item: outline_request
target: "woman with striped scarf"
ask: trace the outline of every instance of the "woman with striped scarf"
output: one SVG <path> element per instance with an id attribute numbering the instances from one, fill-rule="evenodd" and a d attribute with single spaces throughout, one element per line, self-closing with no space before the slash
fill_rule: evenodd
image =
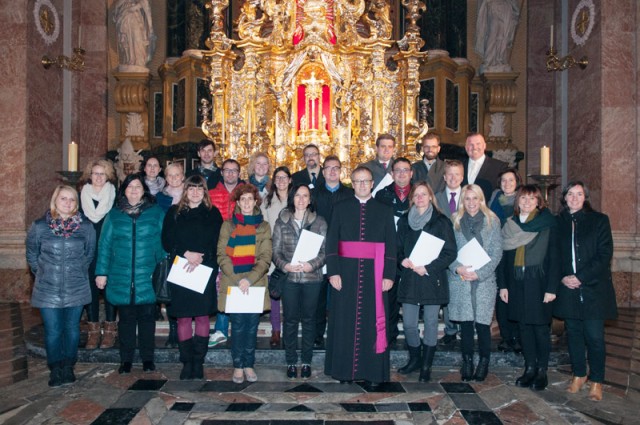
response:
<path id="1" fill-rule="evenodd" d="M 235 211 L 231 219 L 223 222 L 218 243 L 218 262 L 222 272 L 218 303 L 219 311 L 225 311 L 226 295 L 229 287 L 237 287 L 244 293 L 248 293 L 250 287 L 267 287 L 267 274 L 272 258 L 271 230 L 269 224 L 264 220 L 259 208 L 261 199 L 257 188 L 249 183 L 237 187 L 230 197 L 236 204 Z M 256 340 L 260 313 L 231 313 L 230 317 L 232 329 L 231 351 L 234 369 L 232 381 L 241 384 L 245 378 L 250 382 L 258 381 L 254 368 Z M 269 309 L 269 293 L 265 290 L 264 311 Z"/>

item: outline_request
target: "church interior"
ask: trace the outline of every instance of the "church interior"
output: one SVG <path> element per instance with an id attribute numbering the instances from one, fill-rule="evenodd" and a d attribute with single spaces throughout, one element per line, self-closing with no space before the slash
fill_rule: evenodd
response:
<path id="1" fill-rule="evenodd" d="M 28 307 L 33 280 L 25 261 L 25 235 L 31 223 L 45 212 L 54 187 L 64 181 L 75 182 L 88 162 L 101 156 L 114 160 L 120 177 L 152 152 L 164 164 L 180 160 L 188 171 L 197 165 L 197 143 L 205 137 L 217 143 L 221 158 L 236 158 L 244 167 L 253 152 L 267 152 L 273 166 L 288 165 L 294 170 L 303 169 L 302 148 L 311 142 L 319 146 L 322 156 L 337 154 L 345 165 L 342 178 L 347 181 L 349 171 L 375 155 L 375 138 L 385 132 L 396 136 L 396 155 L 419 160 L 416 144 L 428 130 L 441 135 L 444 157 L 463 157 L 467 132 L 483 133 L 492 156 L 515 166 L 528 183 L 542 185 L 553 211 L 559 211 L 561 190 L 570 180 L 583 180 L 589 188 L 591 205 L 610 217 L 614 240 L 613 279 L 622 319 L 609 325 L 623 329 L 607 346 L 609 383 L 630 392 L 640 392 L 640 180 L 640 2 L 627 0 L 193 0 L 15 0 L 0 13 L 2 49 L 7 55 L 3 63 L 0 108 L 3 112 L 0 168 L 8 184 L 1 188 L 5 213 L 0 219 L 0 301 L 22 306 L 25 327 L 38 320 Z M 132 24 L 124 9 L 126 3 L 139 3 L 144 20 Z"/>

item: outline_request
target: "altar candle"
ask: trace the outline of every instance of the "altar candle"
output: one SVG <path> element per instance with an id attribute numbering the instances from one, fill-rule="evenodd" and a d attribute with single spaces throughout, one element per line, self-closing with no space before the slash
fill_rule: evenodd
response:
<path id="1" fill-rule="evenodd" d="M 554 25 L 551 25 L 550 30 L 550 50 L 553 50 L 554 38 Z"/>
<path id="2" fill-rule="evenodd" d="M 74 142 L 72 141 L 68 146 L 68 171 L 76 172 L 78 169 L 78 145 Z"/>
<path id="3" fill-rule="evenodd" d="M 540 174 L 543 175 L 549 175 L 550 171 L 550 148 L 546 146 L 541 147 L 540 156 Z"/>

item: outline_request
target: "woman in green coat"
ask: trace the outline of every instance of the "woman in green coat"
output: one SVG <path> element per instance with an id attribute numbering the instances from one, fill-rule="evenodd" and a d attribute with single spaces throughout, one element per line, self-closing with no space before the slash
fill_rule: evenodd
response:
<path id="1" fill-rule="evenodd" d="M 155 267 L 164 255 L 161 243 L 161 235 L 164 213 L 156 203 L 144 181 L 142 174 L 133 174 L 126 177 L 119 190 L 115 205 L 105 219 L 98 247 L 98 257 L 96 269 L 96 285 L 101 289 L 106 288 L 107 301 L 118 307 L 119 313 L 118 337 L 120 342 L 120 351 L 121 363 L 119 373 L 127 373 L 131 371 L 136 343 L 136 327 L 138 336 L 138 343 L 144 371 L 155 371 L 154 356 L 155 324 L 155 294 L 151 279 Z"/>

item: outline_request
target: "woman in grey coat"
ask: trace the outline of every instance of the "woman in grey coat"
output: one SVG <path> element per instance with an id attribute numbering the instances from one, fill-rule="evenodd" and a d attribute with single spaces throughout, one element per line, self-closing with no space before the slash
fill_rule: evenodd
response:
<path id="1" fill-rule="evenodd" d="M 96 244 L 94 227 L 90 221 L 78 211 L 78 194 L 71 186 L 60 185 L 55 189 L 50 202 L 50 208 L 44 216 L 33 223 L 28 233 L 26 243 L 26 255 L 28 264 L 36 279 L 31 300 L 32 306 L 40 309 L 45 331 L 45 346 L 48 365 L 51 371 L 48 384 L 53 387 L 74 382 L 75 378 L 73 368 L 76 364 L 80 331 L 79 322 L 83 307 L 91 301 L 88 270 L 93 258 Z"/>
<path id="2" fill-rule="evenodd" d="M 478 185 L 471 184 L 462 188 L 461 201 L 457 213 L 453 216 L 454 230 L 458 251 L 475 238 L 490 257 L 489 262 L 477 270 L 472 270 L 470 266 L 462 264 L 456 260 L 449 267 L 449 281 L 450 297 L 449 310 L 450 320 L 461 323 L 461 345 L 463 357 L 461 376 L 463 381 L 484 381 L 488 373 L 491 340 L 490 327 L 493 318 L 497 288 L 495 270 L 502 256 L 501 224 L 498 218 L 486 205 L 482 189 Z M 474 374 L 473 352 L 474 348 L 474 325 L 478 338 L 478 346 L 480 359 Z"/>
<path id="3" fill-rule="evenodd" d="M 301 376 L 305 380 L 311 377 L 311 365 L 316 325 L 316 310 L 323 277 L 322 268 L 325 262 L 325 240 L 323 240 L 317 256 L 309 261 L 292 263 L 292 259 L 303 230 L 307 230 L 325 237 L 327 232 L 327 224 L 323 217 L 316 214 L 311 199 L 310 188 L 305 184 L 294 185 L 289 193 L 287 207 L 281 211 L 274 227 L 273 236 L 273 263 L 280 269 L 288 273 L 287 279 L 283 289 L 282 298 L 284 310 L 284 341 L 287 366 L 287 377 L 294 380 L 297 376 L 297 356 L 298 326 L 302 323 L 302 348 L 301 359 L 302 363 Z"/>

